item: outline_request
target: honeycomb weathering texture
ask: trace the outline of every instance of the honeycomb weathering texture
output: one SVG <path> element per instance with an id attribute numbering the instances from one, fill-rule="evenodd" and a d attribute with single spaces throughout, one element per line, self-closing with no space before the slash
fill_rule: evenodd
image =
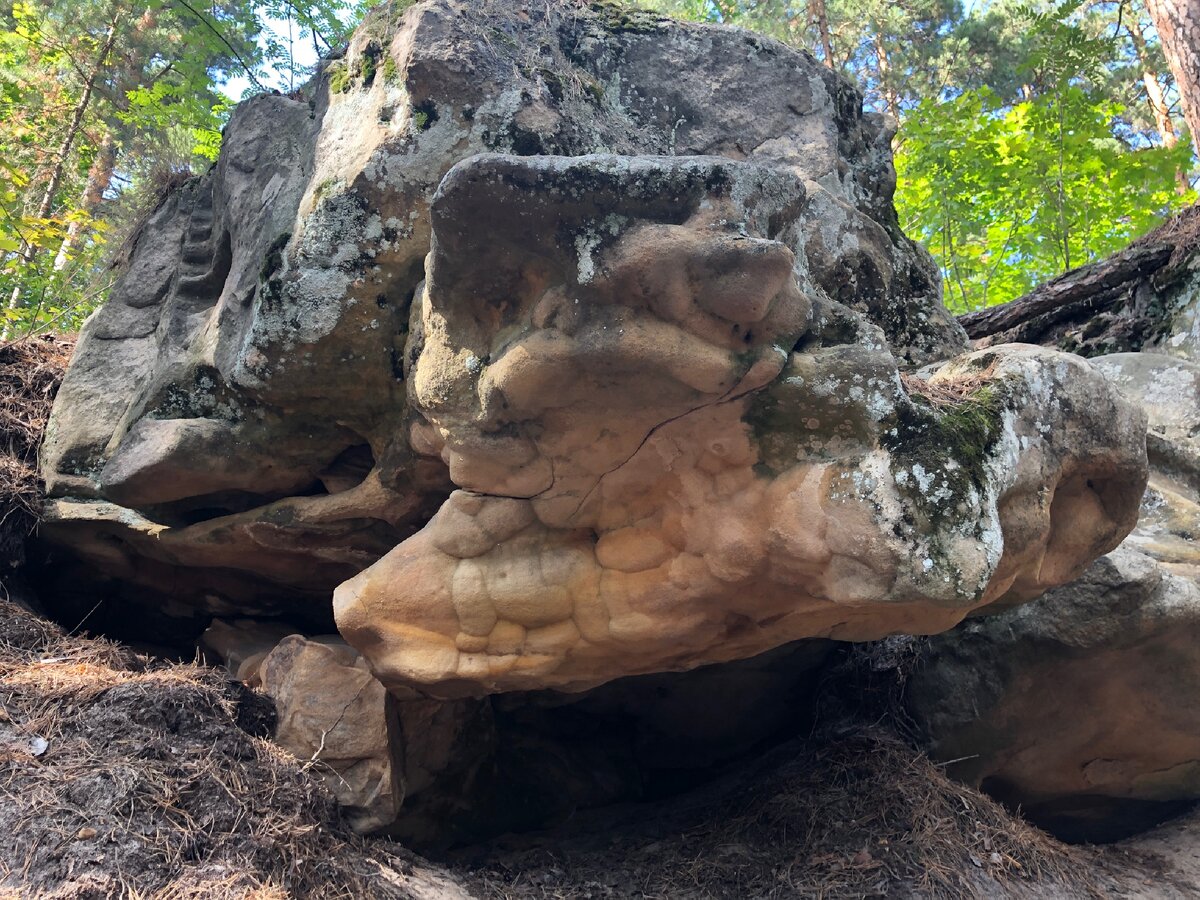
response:
<path id="1" fill-rule="evenodd" d="M 427 526 L 334 593 L 339 629 L 367 655 L 385 684 L 421 684 L 444 695 L 550 687 L 577 690 L 620 677 L 746 657 L 800 637 L 870 640 L 896 631 L 937 632 L 984 604 L 1021 602 L 1071 578 L 1132 528 L 1145 478 L 1143 418 L 1081 360 L 1034 347 L 1003 348 L 963 357 L 932 375 L 930 393 L 963 391 L 941 409 L 907 394 L 880 332 L 803 290 L 793 273 L 807 268 L 780 239 L 818 226 L 803 187 L 784 175 L 724 159 L 479 156 L 450 171 L 433 204 L 433 248 L 420 298 L 420 350 L 409 383 L 427 450 L 439 449 L 458 487 Z"/>

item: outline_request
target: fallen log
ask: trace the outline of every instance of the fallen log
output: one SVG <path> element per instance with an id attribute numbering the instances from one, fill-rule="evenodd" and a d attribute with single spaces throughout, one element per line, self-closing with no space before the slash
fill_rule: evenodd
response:
<path id="1" fill-rule="evenodd" d="M 1178 329 L 1177 318 L 1194 296 L 1200 252 L 1200 205 L 1192 205 L 1119 252 L 1063 274 L 1008 303 L 958 316 L 958 320 L 977 347 L 1017 342 L 1054 347 L 1087 356 L 1156 348 Z"/>
<path id="2" fill-rule="evenodd" d="M 976 340 L 1014 329 L 1030 321 L 1072 305 L 1085 302 L 1101 305 L 1103 300 L 1114 299 L 1129 293 L 1138 285 L 1166 266 L 1174 252 L 1174 244 L 1157 242 L 1132 246 L 1112 256 L 1067 272 L 1008 303 L 961 315 L 958 320 L 972 340 Z"/>

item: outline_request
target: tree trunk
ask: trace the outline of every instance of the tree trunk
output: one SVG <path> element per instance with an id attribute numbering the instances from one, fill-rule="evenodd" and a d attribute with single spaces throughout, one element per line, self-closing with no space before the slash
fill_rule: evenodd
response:
<path id="1" fill-rule="evenodd" d="M 887 112 L 898 121 L 900 116 L 898 95 L 890 83 L 890 63 L 880 29 L 876 26 L 874 40 L 874 48 L 877 64 L 880 90 L 883 95 Z"/>
<path id="2" fill-rule="evenodd" d="M 69 159 L 73 151 L 97 82 L 116 40 L 117 29 L 115 21 L 109 29 L 96 61 L 90 72 L 63 139 L 54 158 L 54 164 L 37 212 L 37 219 L 47 219 L 52 211 L 55 198 Z M 23 268 L 27 268 L 36 256 L 36 247 L 28 242 L 22 242 L 19 257 Z M 18 281 L 9 299 L 8 310 L 19 308 L 22 287 Z M 0 335 L 0 340 L 8 339 L 11 326 L 7 320 Z"/>
<path id="3" fill-rule="evenodd" d="M 1183 115 L 1192 136 L 1193 146 L 1200 146 L 1200 4 L 1195 0 L 1146 0 L 1147 9 L 1158 33 L 1160 41 L 1180 95 Z"/>
<path id="4" fill-rule="evenodd" d="M 1164 146 L 1173 147 L 1178 143 L 1178 137 L 1170 117 L 1168 105 L 1156 70 L 1150 57 L 1141 22 L 1135 10 L 1132 16 L 1125 24 L 1130 35 L 1146 89 L 1149 102 L 1161 141 Z"/>
<path id="5" fill-rule="evenodd" d="M 1136 9 L 1131 11 L 1131 18 L 1125 22 L 1129 34 L 1140 66 L 1149 104 L 1151 108 L 1162 145 L 1169 148 L 1176 146 L 1178 142 L 1178 136 L 1170 116 L 1169 109 L 1157 70 L 1149 53 L 1139 13 Z M 1181 168 L 1176 174 L 1178 192 L 1182 194 L 1188 190 L 1189 184 L 1186 169 Z"/>
<path id="6" fill-rule="evenodd" d="M 1059 348 L 1089 357 L 1117 352 L 1168 351 L 1178 312 L 1200 256 L 1200 204 L 1185 208 L 1154 231 L 1115 254 L 1059 276 L 1010 302 L 957 317 L 977 349 L 1006 343 L 1026 343 Z"/>
<path id="7" fill-rule="evenodd" d="M 1035 335 L 1030 329 L 1034 327 L 1045 330 L 1065 318 L 1087 318 L 1074 308 L 1086 303 L 1088 310 L 1123 298 L 1128 292 L 1130 285 L 1154 275 L 1171 261 L 1175 247 L 1167 241 L 1147 241 L 1133 246 L 1110 257 L 1065 273 L 1038 287 L 1029 293 L 1008 303 L 961 315 L 957 318 L 971 339 L 976 340 L 1023 328 L 1020 337 L 1014 338 L 1010 335 L 1005 339 L 1033 342 L 1042 335 L 1040 330 Z"/>
<path id="8" fill-rule="evenodd" d="M 834 68 L 834 61 L 832 43 L 828 20 L 826 4 L 825 0 L 809 0 L 810 19 L 816 27 L 824 55 L 824 64 L 830 68 Z"/>
<path id="9" fill-rule="evenodd" d="M 80 209 L 89 218 L 93 216 L 103 201 L 104 195 L 111 184 L 116 160 L 116 143 L 111 133 L 106 133 L 96 158 L 90 169 L 84 191 L 81 198 Z M 79 220 L 74 220 L 69 223 L 67 232 L 52 265 L 55 271 L 61 271 L 69 260 L 72 251 L 84 229 L 84 223 Z"/>

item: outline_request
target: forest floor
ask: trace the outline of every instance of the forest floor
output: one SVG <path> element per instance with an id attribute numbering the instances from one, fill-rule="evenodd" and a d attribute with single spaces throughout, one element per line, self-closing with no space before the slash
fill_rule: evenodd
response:
<path id="1" fill-rule="evenodd" d="M 319 775 L 266 740 L 275 720 L 273 704 L 216 669 L 154 661 L 106 640 L 72 636 L 10 601 L 0 601 L 0 895 L 66 898 L 223 898 L 342 897 L 449 898 L 461 896 L 453 880 L 396 844 L 356 839 L 341 825 L 333 799 Z"/>

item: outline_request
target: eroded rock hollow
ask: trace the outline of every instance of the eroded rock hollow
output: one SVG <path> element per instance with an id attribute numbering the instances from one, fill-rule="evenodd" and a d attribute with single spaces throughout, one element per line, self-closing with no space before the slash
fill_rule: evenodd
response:
<path id="1" fill-rule="evenodd" d="M 288 645 L 260 675 L 290 687 L 293 670 L 335 666 L 350 686 L 368 670 L 399 699 L 468 697 L 551 688 L 580 692 L 619 678 L 747 658 L 802 638 L 864 639 L 947 630 L 975 610 L 1016 606 L 1074 578 L 1133 528 L 1146 477 L 1145 418 L 1082 359 L 1037 347 L 1005 346 L 965 355 L 966 336 L 943 307 L 931 257 L 901 233 L 892 203 L 891 131 L 850 85 L 806 55 L 737 29 L 688 25 L 599 4 L 425 1 L 402 13 L 378 9 L 304 96 L 257 96 L 234 112 L 217 166 L 169 196 L 140 233 L 112 298 L 87 324 L 57 402 L 43 457 L 49 499 L 43 536 L 54 545 L 61 592 L 81 569 L 92 579 L 81 611 L 142 621 L 146 635 L 198 635 L 215 616 L 271 618 L 317 634 L 335 624 L 353 649 Z M 403 789 L 367 768 L 358 772 L 386 802 L 362 816 L 392 815 Z"/>

